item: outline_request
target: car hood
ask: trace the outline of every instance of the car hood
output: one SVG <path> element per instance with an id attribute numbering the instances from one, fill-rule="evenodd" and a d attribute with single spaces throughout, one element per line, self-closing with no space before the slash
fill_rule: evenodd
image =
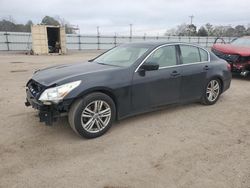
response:
<path id="1" fill-rule="evenodd" d="M 218 51 L 222 52 L 226 54 L 235 54 L 243 56 L 250 56 L 250 47 L 242 46 L 238 46 L 230 44 L 214 44 L 212 48 Z"/>
<path id="2" fill-rule="evenodd" d="M 64 81 L 69 80 L 74 77 L 82 78 L 80 77 L 91 73 L 106 71 L 114 69 L 119 69 L 119 67 L 112 66 L 108 65 L 104 65 L 92 62 L 84 62 L 86 63 L 68 64 L 61 65 L 45 68 L 46 69 L 37 70 L 34 74 L 32 78 L 32 79 L 41 84 L 45 86 L 50 86 L 54 84 L 57 84 Z"/>

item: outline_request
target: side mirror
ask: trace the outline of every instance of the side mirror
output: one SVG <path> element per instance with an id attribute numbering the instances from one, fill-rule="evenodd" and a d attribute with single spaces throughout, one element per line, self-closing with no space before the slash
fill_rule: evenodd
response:
<path id="1" fill-rule="evenodd" d="M 159 68 L 159 64 L 157 63 L 151 62 L 147 62 L 145 63 L 139 68 L 146 71 L 151 71 L 160 69 Z"/>

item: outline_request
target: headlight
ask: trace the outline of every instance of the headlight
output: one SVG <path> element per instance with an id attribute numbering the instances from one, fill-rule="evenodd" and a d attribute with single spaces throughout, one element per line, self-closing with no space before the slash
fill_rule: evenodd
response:
<path id="1" fill-rule="evenodd" d="M 80 85 L 81 81 L 80 80 L 78 81 L 71 82 L 66 84 L 51 88 L 46 89 L 41 95 L 39 99 L 40 101 L 45 102 L 50 101 L 56 103 L 57 103 L 61 100 L 71 91 Z"/>

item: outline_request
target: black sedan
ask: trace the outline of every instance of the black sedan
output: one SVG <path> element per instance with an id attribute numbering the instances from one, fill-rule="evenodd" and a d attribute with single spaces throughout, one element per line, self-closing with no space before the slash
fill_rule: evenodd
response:
<path id="1" fill-rule="evenodd" d="M 45 122 L 48 126 L 59 117 L 64 115 L 68 115 L 69 123 L 73 130 L 80 135 L 87 138 L 93 138 L 103 135 L 111 126 L 113 121 L 140 113 L 146 112 L 161 108 L 167 105 L 199 101 L 206 105 L 211 105 L 217 102 L 220 95 L 230 87 L 231 77 L 230 67 L 226 61 L 217 58 L 214 54 L 199 46 L 191 44 L 181 43 L 147 43 L 136 43 L 124 44 L 114 48 L 85 63 L 70 64 L 52 67 L 36 71 L 31 79 L 28 81 L 26 90 L 27 96 L 26 106 L 31 106 L 39 110 L 40 121 Z"/>

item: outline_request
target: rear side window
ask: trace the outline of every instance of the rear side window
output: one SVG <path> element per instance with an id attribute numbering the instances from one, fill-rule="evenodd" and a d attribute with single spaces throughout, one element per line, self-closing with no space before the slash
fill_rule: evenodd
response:
<path id="1" fill-rule="evenodd" d="M 204 61 L 208 61 L 208 53 L 204 50 L 200 48 L 199 47 L 201 59 L 202 63 Z"/>
<path id="2" fill-rule="evenodd" d="M 200 62 L 200 53 L 198 48 L 193 46 L 184 45 L 180 45 L 181 54 L 182 62 L 183 64 L 187 64 L 191 63 Z"/>

